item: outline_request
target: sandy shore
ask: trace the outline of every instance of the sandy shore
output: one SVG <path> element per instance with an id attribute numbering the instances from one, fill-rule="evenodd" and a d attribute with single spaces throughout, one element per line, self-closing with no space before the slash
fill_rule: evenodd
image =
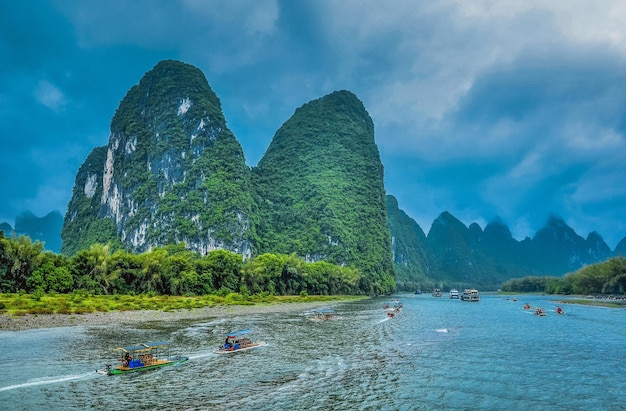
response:
<path id="1" fill-rule="evenodd" d="M 188 310 L 163 311 L 151 310 L 102 312 L 79 314 L 54 314 L 11 316 L 4 314 L 0 314 L 0 331 L 20 331 L 34 329 L 73 326 L 100 325 L 119 323 L 134 323 L 148 321 L 174 321 L 186 319 L 201 319 L 226 318 L 244 315 L 283 312 L 301 312 L 337 303 L 324 302 L 291 303 L 248 305 L 236 305 L 207 307 Z"/>

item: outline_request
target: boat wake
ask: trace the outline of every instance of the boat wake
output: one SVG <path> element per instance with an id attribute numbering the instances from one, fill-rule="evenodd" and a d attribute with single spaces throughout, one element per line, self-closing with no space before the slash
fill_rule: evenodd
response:
<path id="1" fill-rule="evenodd" d="M 195 359 L 208 357 L 212 356 L 216 356 L 214 352 L 209 352 L 205 353 L 201 353 L 192 355 L 188 355 L 190 360 Z"/>
<path id="2" fill-rule="evenodd" d="M 434 331 L 441 333 L 447 333 L 449 332 L 447 328 L 443 328 L 441 329 L 437 329 Z"/>
<path id="3" fill-rule="evenodd" d="M 56 377 L 46 377 L 34 379 L 24 383 L 12 385 L 4 387 L 0 387 L 0 392 L 5 391 L 22 388 L 43 385 L 52 384 L 69 381 L 75 380 L 84 379 L 88 377 L 93 377 L 95 374 L 91 372 L 87 373 L 78 375 L 71 375 Z"/>

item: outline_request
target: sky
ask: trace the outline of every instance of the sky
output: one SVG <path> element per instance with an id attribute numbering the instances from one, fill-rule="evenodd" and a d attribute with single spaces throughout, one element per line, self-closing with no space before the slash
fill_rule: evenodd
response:
<path id="1" fill-rule="evenodd" d="M 108 144 L 110 120 L 127 91 L 162 59 L 179 60 L 199 67 L 220 99 L 228 125 L 242 145 L 248 166 L 256 166 L 277 130 L 303 104 L 338 90 L 351 90 L 363 103 L 375 124 L 375 137 L 384 167 L 386 192 L 397 197 L 400 206 L 427 234 L 434 220 L 446 210 L 467 225 L 476 222 L 482 227 L 499 218 L 518 240 L 535 235 L 553 214 L 560 217 L 582 237 L 596 230 L 613 250 L 626 232 L 626 2 L 606 0 L 495 1 L 487 0 L 396 1 L 362 0 L 130 0 L 0 0 L 0 220 L 14 225 L 15 216 L 28 209 L 40 217 L 55 209 L 65 214 L 78 169 L 93 148 Z"/>

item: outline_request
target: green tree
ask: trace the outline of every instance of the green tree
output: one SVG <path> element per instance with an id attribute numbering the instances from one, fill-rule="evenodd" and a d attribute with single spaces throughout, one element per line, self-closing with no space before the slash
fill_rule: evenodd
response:
<path id="1" fill-rule="evenodd" d="M 0 268 L 4 266 L 4 273 L 2 273 L 2 283 L 3 291 L 14 292 L 27 289 L 27 280 L 40 265 L 42 257 L 43 243 L 37 241 L 33 243 L 29 237 L 25 236 L 20 236 L 16 238 L 0 238 Z"/>

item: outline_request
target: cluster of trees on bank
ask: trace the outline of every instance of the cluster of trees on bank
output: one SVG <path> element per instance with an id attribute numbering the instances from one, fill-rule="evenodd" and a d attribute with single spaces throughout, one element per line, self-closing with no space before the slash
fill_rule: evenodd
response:
<path id="1" fill-rule="evenodd" d="M 543 292 L 551 294 L 624 294 L 626 287 L 626 258 L 619 256 L 608 260 L 604 262 L 586 266 L 575 272 L 568 274 L 561 278 L 557 277 L 544 277 L 530 276 L 522 278 L 511 279 L 502 284 L 501 290 L 507 292 Z"/>
<path id="2" fill-rule="evenodd" d="M 339 266 L 324 262 L 307 263 L 294 255 L 287 255 L 266 253 L 244 262 L 242 256 L 225 250 L 215 250 L 204 256 L 186 249 L 184 243 L 155 248 L 146 253 L 134 254 L 121 250 L 111 252 L 108 245 L 96 244 L 69 257 L 44 250 L 42 242 L 32 242 L 29 237 L 7 238 L 0 231 L 0 292 L 5 293 L 66 293 L 76 290 L 82 290 L 95 294 L 139 294 L 184 295 L 227 294 L 237 292 L 243 295 L 266 293 L 277 295 L 296 295 L 305 293 L 311 295 L 362 294 L 361 290 L 366 289 L 361 273 L 353 268 Z"/>

